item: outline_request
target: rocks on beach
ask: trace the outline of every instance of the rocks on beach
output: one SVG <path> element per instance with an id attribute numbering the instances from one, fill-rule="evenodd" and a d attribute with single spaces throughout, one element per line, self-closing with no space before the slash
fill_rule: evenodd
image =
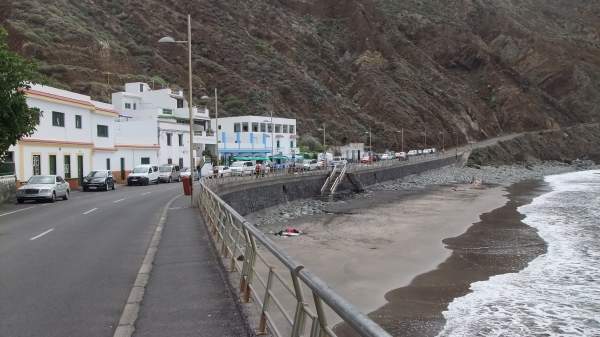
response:
<path id="1" fill-rule="evenodd" d="M 352 198 L 373 198 L 377 191 L 416 191 L 424 189 L 429 186 L 444 185 L 481 183 L 485 185 L 500 185 L 507 186 L 525 180 L 540 179 L 547 175 L 558 174 L 585 169 L 592 169 L 596 167 L 593 162 L 585 161 L 575 161 L 571 164 L 556 162 L 547 162 L 535 165 L 518 165 L 491 167 L 487 166 L 477 168 L 473 167 L 460 167 L 450 166 L 413 175 L 407 176 L 401 179 L 384 182 L 370 186 L 366 189 L 365 193 L 355 194 Z M 290 202 L 259 212 L 254 219 L 257 226 L 264 227 L 264 230 L 272 232 L 285 227 L 289 221 L 298 218 L 326 213 L 328 208 L 335 203 L 343 203 L 343 200 L 329 201 L 314 199 L 304 199 Z"/>

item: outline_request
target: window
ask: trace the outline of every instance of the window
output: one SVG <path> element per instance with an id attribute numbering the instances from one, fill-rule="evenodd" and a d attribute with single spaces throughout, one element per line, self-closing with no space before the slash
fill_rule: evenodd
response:
<path id="1" fill-rule="evenodd" d="M 125 103 L 125 109 L 131 109 L 131 103 Z"/>
<path id="2" fill-rule="evenodd" d="M 266 125 L 265 123 L 261 123 L 260 126 L 260 132 L 266 132 Z"/>
<path id="3" fill-rule="evenodd" d="M 242 124 L 238 123 L 234 123 L 234 132 L 241 132 L 241 128 L 240 125 Z"/>
<path id="4" fill-rule="evenodd" d="M 82 116 L 80 115 L 75 115 L 75 128 L 80 129 L 82 128 Z"/>
<path id="5" fill-rule="evenodd" d="M 142 157 L 141 159 L 141 163 L 142 165 L 146 165 L 150 164 L 150 158 L 148 157 Z"/>
<path id="6" fill-rule="evenodd" d="M 71 164 L 70 155 L 65 155 L 64 158 L 64 176 L 66 179 L 70 179 L 71 177 Z"/>
<path id="7" fill-rule="evenodd" d="M 41 156 L 39 155 L 33 155 L 32 158 L 33 171 L 33 175 L 41 175 Z"/>
<path id="8" fill-rule="evenodd" d="M 140 92 L 143 92 L 144 90 L 144 85 L 141 83 L 140 82 L 139 87 Z"/>
<path id="9" fill-rule="evenodd" d="M 167 162 L 169 165 L 172 164 L 172 159 L 170 158 L 168 158 Z"/>
<path id="10" fill-rule="evenodd" d="M 294 148 L 294 141 L 290 141 L 290 148 Z"/>
<path id="11" fill-rule="evenodd" d="M 269 123 L 270 124 L 267 124 L 269 134 L 270 133 L 271 133 L 273 129 L 273 124 Z"/>
<path id="12" fill-rule="evenodd" d="M 281 133 L 281 129 L 282 125 L 280 124 L 276 124 L 275 127 L 275 133 Z"/>
<path id="13" fill-rule="evenodd" d="M 163 108 L 162 111 L 162 113 L 168 115 L 172 115 L 172 109 L 167 109 Z"/>
<path id="14" fill-rule="evenodd" d="M 258 132 L 259 130 L 259 123 L 253 122 L 252 125 L 252 132 Z"/>
<path id="15" fill-rule="evenodd" d="M 108 137 L 108 126 L 106 125 L 97 125 L 97 136 L 100 137 Z"/>
<path id="16" fill-rule="evenodd" d="M 218 125 L 218 130 L 221 130 L 221 125 Z"/>
<path id="17" fill-rule="evenodd" d="M 178 134 L 178 142 L 179 146 L 183 146 L 183 134 Z"/>
<path id="18" fill-rule="evenodd" d="M 281 132 L 285 133 L 288 133 L 288 125 L 283 125 L 283 131 Z"/>
<path id="19" fill-rule="evenodd" d="M 167 133 L 166 135 L 167 139 L 167 146 L 171 146 L 172 144 L 172 135 L 171 133 Z"/>
<path id="20" fill-rule="evenodd" d="M 248 132 L 249 128 L 248 126 L 248 122 L 243 122 L 242 125 L 242 132 Z"/>
<path id="21" fill-rule="evenodd" d="M 52 175 L 56 175 L 56 155 L 49 155 L 49 174 Z"/>
<path id="22" fill-rule="evenodd" d="M 183 105 L 183 99 L 178 99 L 176 100 L 177 102 L 177 108 L 181 108 L 185 107 Z"/>
<path id="23" fill-rule="evenodd" d="M 183 162 L 183 158 L 180 157 L 179 160 L 179 167 L 181 167 L 182 168 L 184 163 Z"/>
<path id="24" fill-rule="evenodd" d="M 276 146 L 279 150 L 280 146 L 280 140 L 277 140 L 276 145 Z"/>
<path id="25" fill-rule="evenodd" d="M 53 126 L 64 127 L 64 113 L 55 111 L 53 111 L 52 114 L 52 124 Z"/>
<path id="26" fill-rule="evenodd" d="M 137 108 L 137 104 L 135 103 L 133 103 L 133 110 L 136 110 Z"/>
<path id="27" fill-rule="evenodd" d="M 290 125 L 289 128 L 289 133 L 294 134 L 295 132 L 295 125 Z"/>
<path id="28" fill-rule="evenodd" d="M 111 170 L 111 163 L 110 158 L 106 158 L 106 168 L 107 170 Z"/>

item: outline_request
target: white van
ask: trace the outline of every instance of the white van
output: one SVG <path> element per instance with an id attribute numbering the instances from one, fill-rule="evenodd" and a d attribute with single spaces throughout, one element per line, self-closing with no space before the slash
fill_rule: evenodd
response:
<path id="1" fill-rule="evenodd" d="M 127 180 L 127 186 L 136 185 L 147 185 L 150 183 L 158 183 L 159 177 L 159 170 L 157 166 L 149 165 L 139 165 L 134 168 L 132 172 L 128 175 Z"/>
<path id="2" fill-rule="evenodd" d="M 250 175 L 254 174 L 255 166 L 255 164 L 251 161 L 237 161 L 232 163 L 230 167 L 231 173 L 233 175 L 241 176 L 246 175 Z"/>

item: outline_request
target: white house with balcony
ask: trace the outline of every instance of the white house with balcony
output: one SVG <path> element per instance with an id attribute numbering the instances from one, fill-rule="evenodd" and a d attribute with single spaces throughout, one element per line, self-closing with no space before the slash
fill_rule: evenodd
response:
<path id="1" fill-rule="evenodd" d="M 112 93 L 112 103 L 121 116 L 126 119 L 131 119 L 129 123 L 133 122 L 142 125 L 145 134 L 154 136 L 159 146 L 156 164 L 177 164 L 183 167 L 190 167 L 190 161 L 189 146 L 190 142 L 189 127 L 189 112 L 188 103 L 182 91 L 175 91 L 171 89 L 151 89 L 148 84 L 139 82 L 125 84 L 125 91 Z M 199 163 L 205 150 L 215 153 L 216 143 L 216 138 L 210 127 L 211 123 L 208 109 L 199 109 L 193 106 L 193 147 L 195 162 Z"/>
<path id="2" fill-rule="evenodd" d="M 240 116 L 238 117 L 231 117 L 219 118 L 217 127 L 218 149 L 219 156 L 221 160 L 229 160 L 235 157 L 265 157 L 274 156 L 274 158 L 292 159 L 298 154 L 296 120 L 287 118 L 258 116 Z M 213 119 L 213 124 L 216 125 L 216 119 Z"/>
<path id="3" fill-rule="evenodd" d="M 111 170 L 118 180 L 135 166 L 145 161 L 156 162 L 159 147 L 155 137 L 147 137 L 147 132 L 132 124 L 126 127 L 112 105 L 92 100 L 89 96 L 41 85 L 34 85 L 25 91 L 28 106 L 39 108 L 42 114 L 35 132 L 30 137 L 25 137 L 9 148 L 8 161 L 14 161 L 17 181 L 23 182 L 33 175 L 54 174 L 62 176 L 75 188 L 81 179 L 92 170 L 103 169 Z"/>

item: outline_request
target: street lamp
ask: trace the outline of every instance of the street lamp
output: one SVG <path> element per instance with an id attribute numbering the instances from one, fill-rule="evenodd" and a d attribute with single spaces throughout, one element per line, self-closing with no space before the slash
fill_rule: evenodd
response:
<path id="1" fill-rule="evenodd" d="M 369 131 L 367 131 L 364 133 L 369 135 L 369 154 L 370 156 L 369 161 L 372 161 L 373 156 L 372 145 L 372 136 L 371 127 L 369 127 Z"/>
<path id="2" fill-rule="evenodd" d="M 397 130 L 394 132 L 399 133 L 401 134 L 401 152 L 404 152 L 404 130 L 402 127 L 401 130 Z"/>
<path id="3" fill-rule="evenodd" d="M 189 121 L 190 143 L 190 170 L 194 171 L 195 167 L 194 163 L 193 146 L 193 110 L 192 87 L 192 63 L 191 32 L 191 15 L 188 14 L 187 21 L 187 41 L 178 41 L 173 38 L 169 36 L 164 37 L 158 40 L 159 43 L 172 44 L 187 44 L 188 54 L 189 95 L 188 108 L 189 106 Z M 191 185 L 190 183 L 191 201 L 193 207 L 193 179 Z M 191 177 L 193 177 L 193 173 Z"/>
<path id="4" fill-rule="evenodd" d="M 323 131 L 323 147 L 324 165 L 326 169 L 327 167 L 327 161 L 326 142 L 326 127 L 324 123 L 323 126 L 324 127 L 316 129 L 319 131 Z"/>

